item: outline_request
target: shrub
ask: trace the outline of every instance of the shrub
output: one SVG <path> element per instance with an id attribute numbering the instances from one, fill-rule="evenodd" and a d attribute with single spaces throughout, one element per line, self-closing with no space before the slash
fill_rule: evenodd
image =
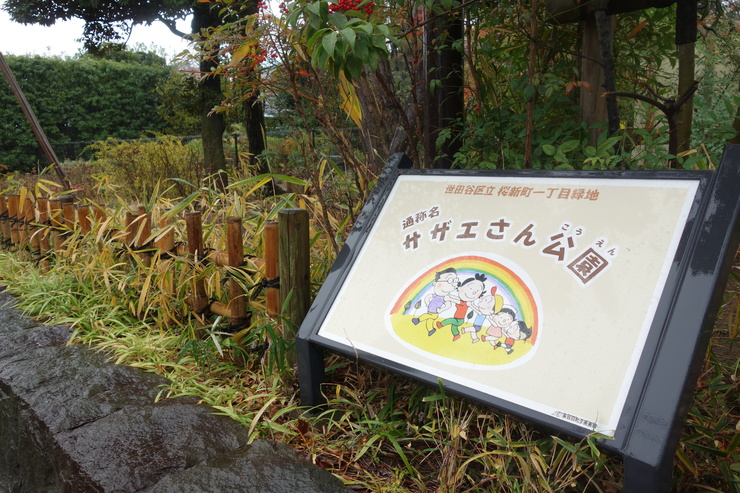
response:
<path id="1" fill-rule="evenodd" d="M 178 138 L 167 136 L 160 136 L 155 139 L 147 139 L 125 142 L 109 139 L 92 145 L 95 153 L 93 163 L 102 173 L 110 176 L 111 180 L 106 180 L 104 184 L 117 183 L 115 190 L 107 190 L 124 198 L 131 199 L 148 197 L 161 184 L 170 189 L 162 194 L 170 198 L 187 196 L 193 190 L 187 183 L 197 185 L 205 176 L 205 169 L 200 141 L 183 142 Z M 105 196 L 106 190 L 99 190 Z"/>

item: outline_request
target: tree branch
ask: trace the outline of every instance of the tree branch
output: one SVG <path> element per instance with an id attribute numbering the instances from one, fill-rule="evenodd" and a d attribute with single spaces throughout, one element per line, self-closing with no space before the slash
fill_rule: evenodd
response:
<path id="1" fill-rule="evenodd" d="M 171 19 L 167 19 L 162 17 L 158 17 L 158 20 L 164 24 L 171 32 L 181 38 L 191 40 L 191 36 L 190 33 L 185 33 L 176 28 L 176 23 Z"/>

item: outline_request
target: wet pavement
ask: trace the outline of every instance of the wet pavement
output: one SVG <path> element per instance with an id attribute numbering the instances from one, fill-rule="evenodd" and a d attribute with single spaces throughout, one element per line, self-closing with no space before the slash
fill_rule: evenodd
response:
<path id="1" fill-rule="evenodd" d="M 165 378 L 136 368 L 109 363 L 101 354 L 80 345 L 66 346 L 70 333 L 69 327 L 41 325 L 24 317 L 12 305 L 12 297 L 0 291 L 0 406 L 0 492 L 178 492 L 334 493 L 348 491 L 338 479 L 301 456 L 289 446 L 268 440 L 248 441 L 248 430 L 226 417 L 212 414 L 215 410 L 190 398 L 173 398 L 154 402 L 160 390 L 169 384 Z"/>

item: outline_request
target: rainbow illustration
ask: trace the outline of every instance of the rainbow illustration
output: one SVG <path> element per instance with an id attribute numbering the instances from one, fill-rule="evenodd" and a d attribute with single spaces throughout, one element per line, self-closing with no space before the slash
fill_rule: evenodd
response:
<path id="1" fill-rule="evenodd" d="M 418 350 L 452 360 L 488 366 L 506 365 L 527 353 L 536 346 L 540 328 L 540 314 L 537 295 L 531 280 L 521 268 L 513 263 L 502 258 L 494 258 L 480 254 L 465 254 L 441 260 L 437 263 L 430 266 L 404 287 L 389 309 L 387 324 L 397 337 Z M 463 339 L 452 345 L 447 336 L 426 337 L 426 333 L 409 322 L 425 310 L 425 299 L 433 290 L 435 274 L 451 267 L 456 269 L 459 282 L 482 273 L 486 278 L 485 285 L 487 291 L 495 286 L 497 295 L 501 296 L 505 305 L 509 305 L 516 309 L 518 320 L 523 320 L 532 333 L 527 341 L 519 341 L 515 347 L 513 358 L 504 358 L 504 351 L 492 353 L 488 344 L 465 344 Z M 484 352 L 484 347 L 489 348 Z"/>

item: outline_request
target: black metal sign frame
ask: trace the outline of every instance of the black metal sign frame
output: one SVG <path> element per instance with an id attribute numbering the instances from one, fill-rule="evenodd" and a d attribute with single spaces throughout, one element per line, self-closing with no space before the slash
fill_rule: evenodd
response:
<path id="1" fill-rule="evenodd" d="M 653 180 L 694 180 L 698 186 L 649 329 L 613 438 L 599 441 L 600 448 L 622 456 L 625 464 L 624 490 L 630 492 L 666 492 L 670 490 L 673 458 L 703 360 L 722 295 L 740 239 L 740 145 L 727 146 L 720 168 L 712 171 L 617 171 L 589 172 L 510 170 L 413 170 L 409 158 L 400 154 L 394 155 L 387 164 L 298 333 L 297 343 L 301 404 L 311 407 L 326 404 L 320 388 L 324 380 L 324 352 L 329 351 L 395 372 L 405 377 L 436 386 L 441 379 L 436 375 L 317 334 L 332 306 L 342 302 L 338 295 L 369 236 L 370 232 L 398 178 L 402 176 L 483 176 L 494 180 L 504 177 L 528 178 L 551 177 L 566 179 Z M 442 383 L 448 391 L 580 440 L 589 435 L 589 430 L 515 402 L 502 399 L 443 378 Z"/>

